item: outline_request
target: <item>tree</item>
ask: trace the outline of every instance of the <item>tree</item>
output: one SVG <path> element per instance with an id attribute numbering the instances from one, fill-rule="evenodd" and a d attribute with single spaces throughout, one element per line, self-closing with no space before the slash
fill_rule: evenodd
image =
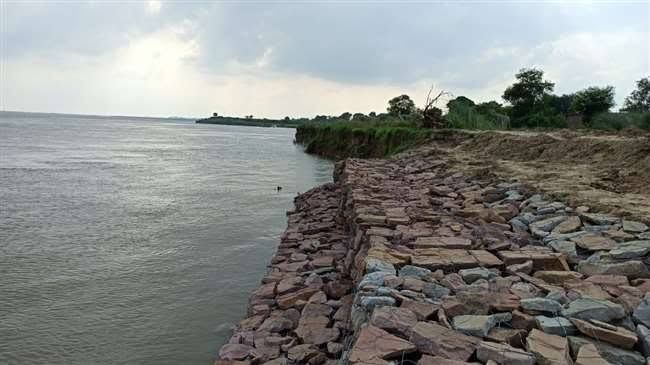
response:
<path id="1" fill-rule="evenodd" d="M 421 125 L 426 128 L 444 128 L 446 123 L 442 115 L 442 110 L 435 106 L 442 96 L 450 96 L 450 94 L 443 90 L 438 93 L 435 97 L 432 97 L 433 87 L 432 85 L 427 95 L 424 107 L 421 112 Z"/>
<path id="2" fill-rule="evenodd" d="M 598 87 L 593 86 L 580 91 L 576 92 L 571 105 L 571 110 L 583 114 L 586 122 L 589 123 L 594 115 L 599 113 L 606 112 L 615 105 L 614 98 L 614 86 Z"/>
<path id="3" fill-rule="evenodd" d="M 560 114 L 567 115 L 571 111 L 571 107 L 575 94 L 564 94 L 560 96 L 551 94 L 546 96 L 545 104 L 549 105 L 555 112 Z"/>
<path id="4" fill-rule="evenodd" d="M 650 111 L 650 77 L 646 77 L 641 79 L 636 82 L 637 89 L 632 92 L 625 100 L 621 111 L 630 112 L 646 112 Z"/>
<path id="5" fill-rule="evenodd" d="M 515 75 L 517 80 L 514 84 L 508 87 L 504 92 L 502 98 L 512 105 L 513 126 L 529 125 L 528 121 L 532 114 L 541 112 L 544 108 L 544 96 L 553 91 L 554 83 L 544 79 L 542 70 L 532 68 L 528 69 L 522 69 Z"/>
<path id="6" fill-rule="evenodd" d="M 290 117 L 289 116 L 285 116 L 284 119 L 284 121 L 290 121 Z"/>
<path id="7" fill-rule="evenodd" d="M 387 111 L 391 114 L 399 117 L 400 119 L 406 116 L 414 114 L 416 112 L 416 108 L 414 103 L 408 95 L 400 95 L 389 100 Z"/>
<path id="8" fill-rule="evenodd" d="M 370 118 L 362 113 L 355 113 L 352 117 L 352 119 L 353 121 L 364 122 L 368 120 Z"/>
<path id="9" fill-rule="evenodd" d="M 376 118 L 377 116 L 377 114 L 373 111 L 371 112 L 370 112 L 368 116 L 371 118 Z"/>
<path id="10" fill-rule="evenodd" d="M 337 118 L 342 120 L 349 121 L 351 119 L 352 115 L 352 114 L 348 112 L 344 112 Z"/>
<path id="11" fill-rule="evenodd" d="M 214 112 L 212 116 L 214 117 L 218 117 L 218 113 Z"/>
<path id="12" fill-rule="evenodd" d="M 459 96 L 454 99 L 450 100 L 447 104 L 447 106 L 448 110 L 449 110 L 466 107 L 474 107 L 475 103 L 470 99 L 464 96 Z"/>

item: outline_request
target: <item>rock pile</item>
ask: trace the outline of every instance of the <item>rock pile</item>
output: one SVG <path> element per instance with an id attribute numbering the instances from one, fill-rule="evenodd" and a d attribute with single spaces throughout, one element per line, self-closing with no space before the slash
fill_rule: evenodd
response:
<path id="1" fill-rule="evenodd" d="M 339 357 L 345 346 L 340 342 L 349 334 L 349 317 L 353 298 L 351 294 L 352 283 L 341 264 L 347 253 L 348 237 L 337 219 L 341 195 L 340 188 L 334 184 L 325 184 L 295 198 L 295 211 L 288 213 L 288 227 L 281 238 L 281 242 L 260 287 L 253 293 L 249 301 L 248 318 L 240 322 L 229 342 L 220 349 L 217 364 L 322 364 Z"/>
<path id="2" fill-rule="evenodd" d="M 570 207 L 531 191 L 519 184 L 478 179 L 452 173 L 431 153 L 422 151 L 387 160 L 348 159 L 337 167 L 335 184 L 323 186 L 296 198 L 296 211 L 289 215 L 289 225 L 269 273 L 251 299 L 250 317 L 242 322 L 228 345 L 223 346 L 217 364 L 257 363 L 262 364 L 467 364 L 645 364 L 650 353 L 650 276 L 647 265 L 650 248 L 650 229 L 643 223 L 588 211 L 588 207 Z"/>

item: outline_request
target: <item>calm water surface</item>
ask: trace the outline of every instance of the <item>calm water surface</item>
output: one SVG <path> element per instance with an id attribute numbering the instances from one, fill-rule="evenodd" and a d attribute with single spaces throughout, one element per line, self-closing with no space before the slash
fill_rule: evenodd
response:
<path id="1" fill-rule="evenodd" d="M 291 208 L 294 194 L 331 180 L 332 163 L 306 155 L 292 143 L 294 130 L 206 125 L 159 119 L 99 118 L 0 114 L 0 364 L 209 364 L 220 344 L 226 341 L 230 326 L 244 316 L 247 298 L 263 274 L 286 223 L 285 211 Z M 277 185 L 284 187 L 280 194 L 274 190 Z"/>

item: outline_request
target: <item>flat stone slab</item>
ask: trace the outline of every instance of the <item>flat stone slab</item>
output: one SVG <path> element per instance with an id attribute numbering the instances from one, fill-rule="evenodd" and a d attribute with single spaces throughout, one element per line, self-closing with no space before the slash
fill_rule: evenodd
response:
<path id="1" fill-rule="evenodd" d="M 413 245 L 416 248 L 436 248 L 459 249 L 468 249 L 472 247 L 472 242 L 470 239 L 459 237 L 418 237 Z"/>
<path id="2" fill-rule="evenodd" d="M 413 343 L 391 334 L 377 327 L 368 325 L 361 329 L 361 330 L 349 356 L 349 361 L 353 364 L 388 364 L 387 359 L 401 354 L 404 352 L 412 352 L 416 349 Z"/>
<path id="3" fill-rule="evenodd" d="M 413 328 L 411 339 L 419 351 L 425 354 L 434 355 L 453 360 L 464 361 L 468 361 L 474 353 L 476 348 L 481 341 L 480 339 L 462 334 L 458 332 L 431 322 L 418 322 Z"/>
<path id="4" fill-rule="evenodd" d="M 520 251 L 502 251 L 498 252 L 499 258 L 503 261 L 506 266 L 525 263 L 527 261 L 531 260 L 533 263 L 534 270 L 564 270 L 569 271 L 570 269 L 563 258 L 563 254 L 552 252 L 546 252 L 531 250 L 522 250 Z"/>
<path id="5" fill-rule="evenodd" d="M 526 347 L 528 351 L 534 354 L 539 364 L 568 365 L 572 364 L 570 355 L 568 342 L 566 338 L 560 336 L 550 335 L 536 329 L 533 329 L 527 338 L 526 343 Z"/>

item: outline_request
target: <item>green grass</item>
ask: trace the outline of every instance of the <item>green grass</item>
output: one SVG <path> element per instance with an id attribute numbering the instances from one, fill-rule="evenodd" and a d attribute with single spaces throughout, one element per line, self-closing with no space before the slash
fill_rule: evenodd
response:
<path id="1" fill-rule="evenodd" d="M 296 137 L 296 142 L 304 145 L 308 153 L 313 153 L 332 158 L 355 157 L 383 157 L 398 153 L 426 142 L 434 130 L 417 128 L 409 122 L 371 122 L 367 123 L 347 122 L 337 122 L 330 124 L 306 124 L 297 128 Z"/>
<path id="2" fill-rule="evenodd" d="M 620 130 L 628 128 L 638 128 L 648 130 L 650 130 L 650 112 L 644 113 L 604 113 L 596 115 L 590 123 L 590 128 L 606 130 Z"/>

